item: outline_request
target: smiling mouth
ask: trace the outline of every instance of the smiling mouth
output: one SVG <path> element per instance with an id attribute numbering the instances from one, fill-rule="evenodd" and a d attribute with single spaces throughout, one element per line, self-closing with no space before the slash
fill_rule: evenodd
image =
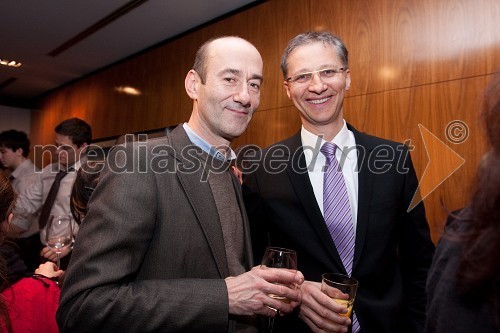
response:
<path id="1" fill-rule="evenodd" d="M 228 110 L 241 114 L 248 114 L 248 111 L 247 110 L 243 110 L 234 108 L 228 108 Z"/>
<path id="2" fill-rule="evenodd" d="M 326 102 L 332 97 L 326 97 L 322 99 L 308 100 L 308 103 L 315 104 L 321 104 Z"/>

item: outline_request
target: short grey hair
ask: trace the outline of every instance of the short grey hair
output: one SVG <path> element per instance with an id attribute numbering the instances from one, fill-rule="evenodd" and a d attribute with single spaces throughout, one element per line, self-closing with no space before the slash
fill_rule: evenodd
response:
<path id="1" fill-rule="evenodd" d="M 300 46 L 317 42 L 321 42 L 324 44 L 328 44 L 333 46 L 336 50 L 338 56 L 343 63 L 344 68 L 348 70 L 348 52 L 347 48 L 342 40 L 337 36 L 329 32 L 319 32 L 312 31 L 300 34 L 290 40 L 282 56 L 281 63 L 281 69 L 285 80 L 287 78 L 288 64 L 287 65 L 288 58 L 291 52 L 296 48 Z"/>

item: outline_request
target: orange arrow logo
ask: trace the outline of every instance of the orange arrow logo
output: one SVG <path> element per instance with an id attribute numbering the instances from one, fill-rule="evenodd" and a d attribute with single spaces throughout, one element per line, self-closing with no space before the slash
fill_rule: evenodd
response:
<path id="1" fill-rule="evenodd" d="M 428 163 L 425 169 L 413 198 L 408 209 L 408 213 L 410 211 L 456 171 L 465 163 L 465 160 L 421 124 L 418 124 L 428 158 Z"/>

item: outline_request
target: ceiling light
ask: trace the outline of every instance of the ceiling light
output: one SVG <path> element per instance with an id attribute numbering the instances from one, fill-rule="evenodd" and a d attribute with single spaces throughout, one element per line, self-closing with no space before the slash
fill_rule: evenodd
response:
<path id="1" fill-rule="evenodd" d="M 22 63 L 11 60 L 3 59 L 0 58 L 0 64 L 3 65 L 13 67 L 20 67 Z"/>
<path id="2" fill-rule="evenodd" d="M 135 88 L 128 86 L 118 86 L 120 87 L 115 87 L 115 90 L 120 93 L 123 93 L 136 96 L 139 95 L 141 95 L 141 91 Z"/>

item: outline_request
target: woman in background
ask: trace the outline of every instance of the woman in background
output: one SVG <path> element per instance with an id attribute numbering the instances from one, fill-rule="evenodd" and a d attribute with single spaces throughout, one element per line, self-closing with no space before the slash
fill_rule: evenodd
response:
<path id="1" fill-rule="evenodd" d="M 0 331 L 12 333 L 47 333 L 58 332 L 55 315 L 59 299 L 60 290 L 57 283 L 52 280 L 58 277 L 64 272 L 55 270 L 55 264 L 51 262 L 44 263 L 36 270 L 34 275 L 27 277 L 28 269 L 8 244 L 4 244 L 4 239 L 9 227 L 9 223 L 12 218 L 11 212 L 15 202 L 16 196 L 10 182 L 0 173 L 0 278 L 1 282 L 0 309 Z"/>
<path id="2" fill-rule="evenodd" d="M 486 92 L 481 116 L 486 128 L 487 139 L 490 149 L 483 157 L 478 167 L 475 188 L 469 204 L 457 216 L 451 216 L 436 250 L 427 281 L 428 300 L 426 332 L 467 333 L 500 332 L 500 290 L 499 286 L 500 274 L 500 267 L 498 263 L 500 256 L 500 89 L 500 73 L 496 73 Z"/>

